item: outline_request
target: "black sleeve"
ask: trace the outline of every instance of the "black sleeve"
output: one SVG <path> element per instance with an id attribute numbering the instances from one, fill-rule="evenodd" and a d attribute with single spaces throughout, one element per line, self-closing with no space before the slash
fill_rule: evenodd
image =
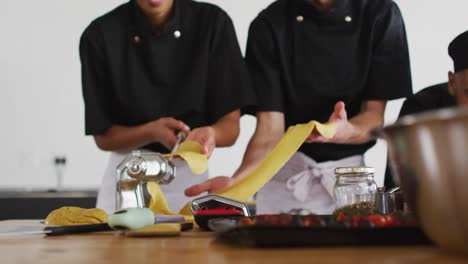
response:
<path id="1" fill-rule="evenodd" d="M 412 85 L 410 64 L 408 46 L 404 22 L 400 10 L 396 4 L 392 3 L 382 15 L 378 16 L 375 25 L 373 54 L 371 60 L 370 71 L 364 95 L 364 99 L 373 100 L 390 100 L 408 96 L 412 94 Z"/>
<path id="2" fill-rule="evenodd" d="M 260 17 L 259 17 L 254 20 L 250 26 L 246 54 L 246 60 L 251 77 L 254 89 L 257 96 L 257 105 L 255 111 L 275 111 L 284 112 L 284 102 L 281 84 L 281 80 L 280 65 L 278 55 L 275 50 L 275 45 L 272 28 L 267 22 Z"/>
<path id="3" fill-rule="evenodd" d="M 210 77 L 208 92 L 207 105 L 210 115 L 210 121 L 214 123 L 225 115 L 233 111 L 250 107 L 255 104 L 255 94 L 252 88 L 247 68 L 241 52 L 232 21 L 224 11 L 220 11 L 219 17 L 213 42 L 213 46 L 210 53 L 209 72 Z"/>
<path id="4" fill-rule="evenodd" d="M 391 163 L 390 159 L 391 158 L 387 157 L 387 163 L 385 173 L 384 181 L 384 185 L 386 188 L 386 190 L 388 190 L 397 186 L 396 181 L 395 183 L 394 177 L 392 172 L 390 163 Z M 389 152 L 387 155 L 389 156 Z"/>
<path id="5" fill-rule="evenodd" d="M 421 111 L 421 107 L 416 100 L 413 99 L 414 95 L 409 97 L 404 101 L 404 102 L 400 111 L 398 118 L 400 118 L 406 115 L 417 113 Z M 396 186 L 397 185 L 394 180 L 393 172 L 392 172 L 390 163 L 391 163 L 389 156 L 390 154 L 388 150 L 387 157 L 387 162 L 384 179 L 384 186 L 385 186 L 387 190 Z"/>
<path id="6" fill-rule="evenodd" d="M 413 99 L 414 95 L 409 97 L 408 97 L 404 102 L 400 111 L 398 118 L 400 118 L 406 115 L 407 115 L 420 112 L 422 109 L 421 105 L 415 100 Z M 391 163 L 389 156 L 390 154 L 388 150 L 387 157 L 387 162 L 384 179 L 384 186 L 385 186 L 387 190 L 397 186 L 397 185 L 394 180 L 393 172 L 392 172 L 390 163 Z"/>
<path id="7" fill-rule="evenodd" d="M 398 118 L 400 118 L 404 116 L 412 114 L 419 113 L 425 110 L 424 106 L 420 104 L 416 98 L 417 94 L 409 97 L 405 100 L 401 108 Z M 387 163 L 384 180 L 384 185 L 387 189 L 387 190 L 391 188 L 396 187 L 396 182 L 395 184 L 393 173 L 390 167 L 390 162 L 389 153 L 388 151 L 387 158 Z"/>
<path id="8" fill-rule="evenodd" d="M 107 89 L 109 88 L 106 76 L 104 57 L 104 53 L 98 44 L 99 40 L 99 34 L 96 35 L 91 25 L 83 34 L 80 41 L 80 56 L 82 68 L 82 87 L 85 106 L 85 135 L 95 135 L 104 134 L 106 130 L 112 126 L 110 115 L 110 104 L 109 99 L 110 95 Z"/>
<path id="9" fill-rule="evenodd" d="M 420 113 L 427 110 L 426 107 L 425 107 L 417 101 L 414 95 L 412 96 L 407 98 L 404 102 L 401 109 L 398 117 L 400 118 L 407 115 L 413 114 Z"/>
<path id="10" fill-rule="evenodd" d="M 401 109 L 399 117 L 405 116 L 406 115 L 415 114 L 428 111 L 437 110 L 442 108 L 455 106 L 456 104 L 455 98 L 449 94 L 448 89 L 448 83 L 443 83 L 428 87 L 409 97 L 405 101 Z"/>

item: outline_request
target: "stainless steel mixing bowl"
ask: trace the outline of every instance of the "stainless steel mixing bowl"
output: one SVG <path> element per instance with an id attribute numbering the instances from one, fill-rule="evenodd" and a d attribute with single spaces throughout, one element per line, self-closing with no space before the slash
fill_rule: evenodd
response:
<path id="1" fill-rule="evenodd" d="M 388 126 L 376 132 L 381 137 L 385 138 L 388 142 L 392 171 L 398 176 L 407 201 L 412 211 L 416 214 L 426 234 L 445 250 L 468 254 L 468 108 L 459 109 L 446 109 L 405 117 L 397 121 L 394 125 Z"/>

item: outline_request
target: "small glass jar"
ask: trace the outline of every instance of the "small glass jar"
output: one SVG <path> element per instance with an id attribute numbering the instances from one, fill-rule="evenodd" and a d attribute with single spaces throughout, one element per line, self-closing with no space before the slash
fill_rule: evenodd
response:
<path id="1" fill-rule="evenodd" d="M 338 209 L 348 205 L 357 204 L 364 202 L 369 202 L 373 203 L 375 199 L 375 195 L 377 192 L 377 185 L 374 179 L 375 168 L 370 167 L 341 167 L 335 169 L 336 180 L 334 188 L 334 193 L 337 210 Z"/>

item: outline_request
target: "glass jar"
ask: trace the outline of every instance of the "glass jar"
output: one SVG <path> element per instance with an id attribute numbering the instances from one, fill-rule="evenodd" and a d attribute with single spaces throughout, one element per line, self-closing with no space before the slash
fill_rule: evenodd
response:
<path id="1" fill-rule="evenodd" d="M 335 169 L 336 180 L 334 188 L 334 195 L 337 209 L 348 205 L 357 204 L 363 202 L 374 202 L 377 191 L 377 185 L 374 179 L 375 168 L 370 167 L 341 167 Z"/>

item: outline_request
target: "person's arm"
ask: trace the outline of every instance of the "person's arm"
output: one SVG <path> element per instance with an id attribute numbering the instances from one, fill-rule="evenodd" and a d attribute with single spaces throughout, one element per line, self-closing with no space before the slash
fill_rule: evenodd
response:
<path id="1" fill-rule="evenodd" d="M 211 179 L 205 182 L 191 187 L 185 190 L 185 194 L 188 196 L 194 196 L 204 192 L 212 193 L 221 191 L 230 187 L 250 174 L 266 157 L 282 137 L 284 134 L 285 127 L 284 114 L 280 112 L 259 112 L 257 115 L 257 124 L 256 129 L 247 147 L 242 163 L 232 177 L 228 177 L 222 176 Z"/>
<path id="2" fill-rule="evenodd" d="M 240 110 L 236 110 L 224 116 L 214 124 L 212 126 L 208 126 L 197 128 L 190 132 L 186 140 L 191 140 L 199 142 L 203 146 L 202 150 L 207 157 L 210 157 L 216 146 L 217 147 L 221 147 L 232 146 L 236 141 L 239 135 L 240 131 Z"/>
<path id="3" fill-rule="evenodd" d="M 245 60 L 248 66 L 256 96 L 257 101 L 254 108 L 256 113 L 257 119 L 256 129 L 247 147 L 242 163 L 232 177 L 216 177 L 205 182 L 186 189 L 185 194 L 188 196 L 194 196 L 204 192 L 214 193 L 228 188 L 247 176 L 251 172 L 263 161 L 284 134 L 285 128 L 283 88 L 281 75 L 280 62 L 275 43 L 275 38 L 272 31 L 272 27 L 267 19 L 260 15 L 252 22 L 250 27 Z"/>
<path id="4" fill-rule="evenodd" d="M 236 110 L 228 114 L 223 117 L 212 126 L 215 136 L 216 145 L 215 146 L 219 147 L 223 147 L 230 146 L 234 145 L 240 133 L 240 110 Z"/>
<path id="5" fill-rule="evenodd" d="M 338 102 L 335 106 L 335 108 L 328 122 L 335 122 L 337 125 L 337 134 L 331 139 L 326 139 L 320 135 L 315 131 L 310 135 L 306 142 L 310 143 L 315 142 L 326 143 L 349 144 L 360 144 L 365 143 L 373 139 L 370 135 L 370 132 L 374 129 L 381 127 L 384 123 L 384 116 L 386 104 L 386 101 L 378 100 L 371 100 L 362 102 L 361 110 L 359 114 L 350 119 L 347 118 L 347 114 L 344 102 Z"/>
<path id="6" fill-rule="evenodd" d="M 410 64 L 406 32 L 402 15 L 397 5 L 390 0 L 375 18 L 374 24 L 372 54 L 368 75 L 361 97 L 362 103 L 360 113 L 352 118 L 348 120 L 344 103 L 340 102 L 335 105 L 335 109 L 329 120 L 337 122 L 337 134 L 333 139 L 329 140 L 320 137 L 314 132 L 307 142 L 339 143 L 346 144 L 359 144 L 367 142 L 371 139 L 369 135 L 370 131 L 383 125 L 385 107 L 387 101 L 408 96 L 412 94 L 412 88 Z"/>
<path id="7" fill-rule="evenodd" d="M 94 137 L 96 144 L 101 150 L 110 151 L 126 151 L 142 147 L 148 144 L 157 142 L 162 144 L 170 151 L 177 141 L 176 131 L 182 131 L 189 134 L 190 128 L 181 121 L 171 118 L 160 118 L 160 119 L 138 126 L 124 126 L 114 125 L 107 129 L 105 133 L 101 135 L 95 135 Z"/>
<path id="8" fill-rule="evenodd" d="M 232 178 L 237 182 L 252 172 L 266 157 L 280 140 L 284 134 L 285 128 L 284 114 L 280 112 L 259 112 L 257 115 L 257 125 L 254 134 L 249 142 L 241 164 L 237 171 L 234 174 Z"/>
<path id="9" fill-rule="evenodd" d="M 203 151 L 206 156 L 210 157 L 213 151 L 217 147 L 232 146 L 236 141 L 240 132 L 240 123 L 241 109 L 253 105 L 255 101 L 255 94 L 251 87 L 249 75 L 237 39 L 233 23 L 228 14 L 220 10 L 215 16 L 214 31 L 212 43 L 209 53 L 209 61 L 208 66 L 205 105 L 207 112 L 206 118 L 207 126 L 197 128 L 190 132 L 188 139 L 200 142 L 203 146 Z"/>

